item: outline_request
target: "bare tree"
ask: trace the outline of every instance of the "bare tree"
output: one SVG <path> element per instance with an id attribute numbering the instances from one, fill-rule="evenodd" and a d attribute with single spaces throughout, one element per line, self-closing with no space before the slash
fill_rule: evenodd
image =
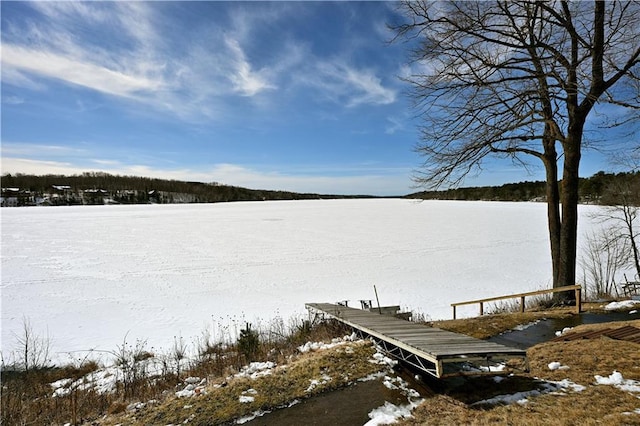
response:
<path id="1" fill-rule="evenodd" d="M 25 373 L 49 367 L 51 363 L 50 355 L 51 341 L 50 337 L 38 335 L 34 330 L 29 320 L 25 317 L 23 319 L 22 330 L 20 334 L 14 333 L 18 350 L 16 367 L 21 368 Z"/>
<path id="2" fill-rule="evenodd" d="M 617 181 L 613 181 L 606 192 L 607 196 L 601 202 L 607 206 L 594 214 L 594 219 L 609 226 L 609 238 L 613 240 L 622 240 L 629 248 L 627 257 L 626 255 L 627 264 L 632 265 L 636 272 L 636 276 L 640 279 L 640 256 L 639 225 L 638 221 L 640 214 L 640 175 L 634 174 L 628 179 Z"/>
<path id="3" fill-rule="evenodd" d="M 617 238 L 610 228 L 603 228 L 598 233 L 594 232 L 586 237 L 583 247 L 580 262 L 583 272 L 583 277 L 587 292 L 592 296 L 597 297 L 605 297 L 614 296 L 614 291 L 618 291 L 615 286 L 616 282 L 616 277 L 620 269 L 628 264 L 629 256 L 629 248 L 627 240 Z"/>
<path id="4" fill-rule="evenodd" d="M 638 2 L 501 1 L 481 2 L 472 1 L 450 2 L 404 1 L 400 4 L 407 21 L 391 26 L 397 31 L 397 39 L 413 40 L 419 46 L 413 50 L 411 69 L 404 78 L 412 87 L 411 94 L 422 119 L 421 138 L 417 150 L 426 160 L 416 176 L 417 183 L 432 188 L 459 185 L 468 174 L 482 170 L 483 162 L 490 157 L 507 158 L 524 167 L 530 166 L 529 158 L 542 161 L 546 174 L 546 193 L 554 287 L 574 284 L 576 269 L 579 165 L 585 141 L 585 124 L 594 118 L 594 108 L 597 103 L 609 103 L 635 117 L 640 109 L 640 97 L 637 88 L 640 47 L 640 6 Z M 602 124 L 609 126 L 626 123 L 628 118 Z"/>

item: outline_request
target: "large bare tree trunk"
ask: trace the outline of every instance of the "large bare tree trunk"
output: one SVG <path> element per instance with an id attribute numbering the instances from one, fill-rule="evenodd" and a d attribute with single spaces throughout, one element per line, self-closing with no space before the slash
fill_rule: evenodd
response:
<path id="1" fill-rule="evenodd" d="M 546 146 L 545 154 L 542 158 L 545 166 L 546 174 L 546 187 L 547 209 L 548 226 L 551 250 L 553 286 L 554 288 L 559 286 L 560 257 L 561 224 L 560 209 L 560 195 L 557 178 L 558 174 L 558 169 L 556 157 L 556 152 L 553 145 L 553 141 L 549 141 Z"/>
<path id="2" fill-rule="evenodd" d="M 576 284 L 576 278 L 577 230 L 578 224 L 579 182 L 579 166 L 581 154 L 581 141 L 582 125 L 578 125 L 579 130 L 570 131 L 564 147 L 564 160 L 561 199 L 562 207 L 562 223 L 560 237 L 560 268 L 557 283 L 553 285 L 557 287 Z M 573 299 L 574 292 L 558 293 L 558 301 L 568 301 Z"/>

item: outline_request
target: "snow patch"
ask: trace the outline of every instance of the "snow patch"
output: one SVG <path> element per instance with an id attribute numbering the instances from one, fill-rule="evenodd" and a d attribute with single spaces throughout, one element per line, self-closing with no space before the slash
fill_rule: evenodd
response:
<path id="1" fill-rule="evenodd" d="M 529 398 L 549 393 L 556 394 L 562 394 L 567 391 L 580 392 L 584 391 L 586 387 L 575 383 L 567 379 L 560 381 L 543 381 L 539 384 L 542 386 L 538 389 L 527 391 L 518 392 L 514 394 L 509 394 L 499 395 L 495 397 L 475 402 L 470 406 L 485 405 L 496 405 L 500 404 L 505 405 L 516 403 L 523 405 L 527 404 Z"/>
<path id="2" fill-rule="evenodd" d="M 253 396 L 241 395 L 239 398 L 239 402 L 242 403 L 250 403 L 255 401 L 255 399 Z"/>
<path id="3" fill-rule="evenodd" d="M 368 415 L 370 419 L 364 426 L 376 426 L 396 423 L 398 419 L 411 417 L 412 405 L 402 405 L 398 406 L 386 401 L 384 405 L 373 410 Z"/>
<path id="4" fill-rule="evenodd" d="M 327 375 L 323 375 L 321 379 L 312 379 L 311 378 L 309 387 L 304 392 L 308 393 L 312 391 L 316 388 L 320 386 L 324 385 L 331 381 L 332 379 L 331 377 Z"/>
<path id="5" fill-rule="evenodd" d="M 61 397 L 69 395 L 73 390 L 93 390 L 98 393 L 103 394 L 115 391 L 118 378 L 122 373 L 121 369 L 114 367 L 107 367 L 92 372 L 75 381 L 71 379 L 67 378 L 59 380 L 49 384 L 54 389 L 52 397 Z"/>
<path id="6" fill-rule="evenodd" d="M 608 311 L 621 310 L 631 309 L 637 305 L 640 304 L 640 301 L 632 300 L 626 300 L 624 301 L 612 302 L 604 306 L 604 309 Z"/>
<path id="7" fill-rule="evenodd" d="M 372 359 L 373 357 L 373 359 L 369 361 L 376 364 L 385 365 L 392 368 L 396 365 L 397 365 L 398 361 L 388 357 L 382 353 L 381 353 L 379 348 L 379 351 L 373 354 Z"/>
<path id="8" fill-rule="evenodd" d="M 566 370 L 570 368 L 569 366 L 563 365 L 559 362 L 555 361 L 554 362 L 550 362 L 548 365 L 549 370 L 555 371 L 556 370 Z"/>
<path id="9" fill-rule="evenodd" d="M 555 334 L 558 337 L 563 335 L 567 333 L 573 329 L 573 327 L 565 327 L 560 331 L 556 331 Z"/>
<path id="10" fill-rule="evenodd" d="M 617 371 L 613 371 L 613 373 L 607 377 L 596 375 L 594 377 L 597 385 L 611 385 L 623 391 L 634 393 L 640 393 L 640 381 L 625 379 L 621 373 Z"/>
<path id="11" fill-rule="evenodd" d="M 243 367 L 239 373 L 235 374 L 234 378 L 235 377 L 246 377 L 254 380 L 260 377 L 272 374 L 272 369 L 276 367 L 275 363 L 268 361 L 266 362 L 253 362 L 248 365 Z"/>
<path id="12" fill-rule="evenodd" d="M 368 415 L 370 419 L 364 426 L 374 426 L 394 423 L 399 419 L 412 417 L 411 413 L 414 408 L 421 404 L 424 400 L 417 391 L 409 387 L 408 383 L 400 377 L 393 377 L 386 375 L 383 381 L 384 386 L 393 390 L 399 389 L 403 394 L 407 396 L 408 404 L 396 405 L 386 401 L 384 405 L 373 410 Z"/>

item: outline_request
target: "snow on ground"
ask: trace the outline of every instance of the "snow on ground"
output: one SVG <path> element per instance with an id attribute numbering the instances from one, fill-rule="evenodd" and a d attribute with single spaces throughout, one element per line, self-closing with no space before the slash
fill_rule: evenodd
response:
<path id="1" fill-rule="evenodd" d="M 415 390 L 409 387 L 408 383 L 400 377 L 395 377 L 385 376 L 383 383 L 387 388 L 394 390 L 400 390 L 407 398 L 407 404 L 396 405 L 387 401 L 381 406 L 371 411 L 368 415 L 370 419 L 364 426 L 373 426 L 391 424 L 395 423 L 399 419 L 412 417 L 411 411 L 424 401 L 420 394 Z"/>
<path id="2" fill-rule="evenodd" d="M 604 306 L 604 309 L 608 311 L 622 310 L 626 310 L 631 309 L 639 305 L 640 305 L 640 301 L 632 300 L 623 300 L 625 301 L 611 302 Z"/>
<path id="3" fill-rule="evenodd" d="M 190 205 L 87 206 L 1 209 L 1 233 L 2 351 L 7 361 L 26 318 L 37 335 L 51 337 L 53 358 L 60 363 L 84 356 L 87 350 L 114 351 L 119 346 L 145 340 L 149 350 L 169 349 L 177 335 L 190 343 L 206 329 L 215 338 L 234 338 L 247 321 L 257 328 L 279 317 L 286 326 L 291 318 L 306 318 L 304 302 L 354 301 L 374 298 L 373 285 L 377 286 L 381 304 L 396 304 L 418 310 L 433 319 L 450 318 L 452 302 L 541 289 L 550 287 L 550 267 L 545 204 L 536 203 L 382 200 L 326 200 L 230 203 Z M 459 316 L 475 315 L 477 308 L 459 309 Z M 597 207 L 581 207 L 582 214 Z"/>
<path id="4" fill-rule="evenodd" d="M 521 405 L 525 405 L 529 402 L 529 398 L 551 393 L 557 395 L 562 395 L 568 392 L 580 392 L 585 391 L 586 387 L 575 383 L 569 380 L 565 379 L 561 381 L 540 381 L 540 388 L 527 391 L 517 392 L 513 394 L 509 394 L 499 395 L 495 397 L 475 402 L 471 406 L 495 405 L 500 404 L 510 404 L 517 403 Z"/>
<path id="5" fill-rule="evenodd" d="M 603 377 L 598 375 L 594 376 L 597 385 L 611 385 L 623 391 L 635 394 L 640 394 L 640 381 L 637 381 L 629 379 L 624 379 L 623 375 L 619 371 L 614 371 L 611 375 L 607 377 Z"/>

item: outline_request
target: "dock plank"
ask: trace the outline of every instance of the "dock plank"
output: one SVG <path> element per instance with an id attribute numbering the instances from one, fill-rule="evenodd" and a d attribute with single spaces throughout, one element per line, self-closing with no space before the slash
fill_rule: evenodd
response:
<path id="1" fill-rule="evenodd" d="M 495 356 L 526 357 L 526 351 L 456 333 L 420 324 L 410 322 L 390 316 L 329 303 L 306 303 L 307 309 L 327 315 L 348 325 L 355 329 L 374 337 L 432 363 L 437 366 L 437 378 L 442 375 L 442 362 L 462 362 L 468 358 L 491 358 Z"/>

